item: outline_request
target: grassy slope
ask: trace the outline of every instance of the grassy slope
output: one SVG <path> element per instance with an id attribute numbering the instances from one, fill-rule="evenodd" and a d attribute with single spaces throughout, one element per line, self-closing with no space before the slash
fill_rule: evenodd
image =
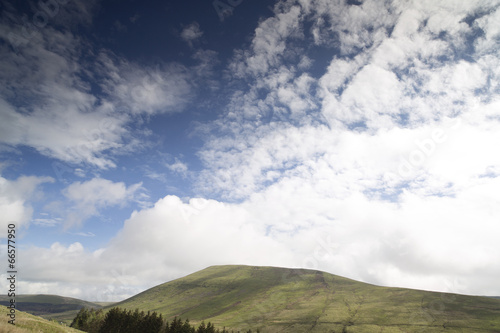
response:
<path id="1" fill-rule="evenodd" d="M 54 295 L 16 295 L 16 303 L 19 310 L 33 314 L 47 319 L 51 319 L 65 323 L 69 325 L 78 312 L 80 308 L 84 307 L 91 308 L 101 308 L 102 306 L 98 304 L 73 298 Z M 10 298 L 4 295 L 0 295 L 0 304 L 3 305 L 9 304 Z"/>
<path id="2" fill-rule="evenodd" d="M 9 318 L 7 315 L 9 310 L 4 306 L 0 306 L 0 332 L 5 333 L 29 333 L 33 332 L 40 333 L 38 332 L 49 333 L 77 333 L 81 331 L 60 325 L 56 322 L 51 321 L 26 313 L 20 311 L 16 311 L 16 315 L 15 326 L 8 323 Z"/>
<path id="3" fill-rule="evenodd" d="M 235 266 L 214 266 L 182 278 L 157 286 L 113 306 L 159 312 L 168 318 L 176 316 L 189 319 L 195 325 L 203 320 L 212 322 L 218 327 L 237 329 L 259 328 L 262 332 L 449 332 L 500 332 L 500 300 L 491 298 L 438 293 L 396 288 L 379 287 L 317 271 L 267 267 Z"/>

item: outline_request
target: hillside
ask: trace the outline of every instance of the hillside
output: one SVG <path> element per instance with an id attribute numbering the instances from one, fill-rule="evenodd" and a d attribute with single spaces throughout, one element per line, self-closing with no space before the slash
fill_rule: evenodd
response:
<path id="1" fill-rule="evenodd" d="M 16 295 L 16 306 L 18 310 L 48 319 L 52 319 L 69 324 L 81 308 L 85 307 L 90 308 L 101 308 L 102 306 L 98 304 L 73 298 L 54 295 L 43 295 Z M 0 305 L 8 305 L 10 298 L 4 295 L 0 295 Z"/>
<path id="2" fill-rule="evenodd" d="M 0 306 L 0 323 L 0 332 L 5 333 L 29 333 L 33 332 L 37 333 L 41 332 L 46 333 L 77 333 L 81 331 L 64 326 L 56 322 L 47 320 L 21 311 L 16 311 L 16 318 L 15 325 L 8 324 L 8 309 L 4 306 Z"/>
<path id="3" fill-rule="evenodd" d="M 213 266 L 182 278 L 157 286 L 124 301 L 113 305 L 130 309 L 138 308 L 145 311 L 156 311 L 168 318 L 181 317 L 190 319 L 193 324 L 211 321 L 217 327 L 225 327 L 237 330 L 258 329 L 262 332 L 500 332 L 500 299 L 440 293 L 397 288 L 378 287 L 319 271 L 268 267 L 236 266 Z"/>

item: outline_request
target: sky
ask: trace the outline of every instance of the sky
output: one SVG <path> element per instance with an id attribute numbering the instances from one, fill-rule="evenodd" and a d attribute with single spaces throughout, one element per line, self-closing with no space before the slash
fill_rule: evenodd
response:
<path id="1" fill-rule="evenodd" d="M 500 0 L 145 0 L 47 0 L 18 2 L 2 1 L 0 19 L 0 259 L 0 288 L 7 294 L 7 225 L 15 223 L 17 284 L 19 294 L 54 294 L 94 301 L 119 301 L 154 286 L 214 265 L 239 264 L 316 269 L 372 284 L 476 295 L 500 296 L 500 152 Z"/>

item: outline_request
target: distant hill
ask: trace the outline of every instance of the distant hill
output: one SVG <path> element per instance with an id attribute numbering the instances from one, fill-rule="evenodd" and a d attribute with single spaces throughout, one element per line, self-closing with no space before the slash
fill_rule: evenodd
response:
<path id="1" fill-rule="evenodd" d="M 79 310 L 84 307 L 97 309 L 102 307 L 102 305 L 73 298 L 54 295 L 16 295 L 16 309 L 22 311 L 48 319 L 53 319 L 69 324 L 76 315 Z M 4 295 L 0 295 L 0 305 L 8 305 L 10 298 Z"/>
<path id="2" fill-rule="evenodd" d="M 158 312 L 168 319 L 176 317 L 187 318 L 194 324 L 211 321 L 217 327 L 224 327 L 236 330 L 258 329 L 263 332 L 500 332 L 500 299 L 431 292 L 398 288 L 378 287 L 319 271 L 270 267 L 232 266 L 214 266 L 179 279 L 156 286 L 122 302 L 112 305 L 124 308 Z"/>
<path id="3" fill-rule="evenodd" d="M 0 332 L 5 333 L 26 333 L 33 332 L 37 333 L 41 332 L 46 333 L 81 333 L 81 331 L 62 325 L 56 322 L 47 320 L 21 311 L 16 311 L 16 316 L 15 325 L 9 324 L 8 321 L 8 309 L 4 306 L 0 306 L 0 313 Z"/>

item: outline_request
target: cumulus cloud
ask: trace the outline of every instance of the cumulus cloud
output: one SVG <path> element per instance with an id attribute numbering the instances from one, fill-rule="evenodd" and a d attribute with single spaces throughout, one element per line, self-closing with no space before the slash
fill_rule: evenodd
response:
<path id="1" fill-rule="evenodd" d="M 203 31 L 201 31 L 199 24 L 196 22 L 194 22 L 184 28 L 180 34 L 181 39 L 185 41 L 188 45 L 192 47 L 194 41 L 198 39 L 202 36 L 203 36 Z"/>
<path id="2" fill-rule="evenodd" d="M 8 224 L 13 223 L 18 227 L 27 227 L 31 219 L 33 212 L 30 202 L 33 196 L 36 192 L 39 186 L 44 183 L 53 182 L 54 180 L 50 177 L 22 176 L 15 180 L 9 180 L 0 176 L 0 209 L 2 212 L 0 219 L 0 224 L 3 228 L 0 232 L 1 237 L 5 237 Z"/>
<path id="3" fill-rule="evenodd" d="M 112 206 L 122 206 L 134 199 L 137 192 L 141 187 L 143 183 L 138 183 L 127 187 L 124 182 L 113 182 L 109 180 L 100 178 L 94 178 L 85 182 L 74 182 L 62 191 L 67 200 L 73 205 L 66 217 L 64 223 L 66 228 L 80 225 L 84 221 L 90 217 L 98 214 L 100 209 Z"/>
<path id="4" fill-rule="evenodd" d="M 69 292 L 69 295 L 95 300 L 118 300 L 153 286 L 214 264 L 241 264 L 272 265 L 318 269 L 372 283 L 385 285 L 474 294 L 486 292 L 497 295 L 500 291 L 495 279 L 487 280 L 484 276 L 496 277 L 499 269 L 494 265 L 500 252 L 495 235 L 499 232 L 496 218 L 499 213 L 499 202 L 493 194 L 498 185 L 498 177 L 490 181 L 483 178 L 450 196 L 428 195 L 404 190 L 398 203 L 371 198 L 358 189 L 340 188 L 331 185 L 341 182 L 334 173 L 319 172 L 312 176 L 305 170 L 280 181 L 241 204 L 229 204 L 212 200 L 195 198 L 186 203 L 174 196 L 168 196 L 157 201 L 153 207 L 134 212 L 114 239 L 104 248 L 89 253 L 79 242 L 66 246 L 56 243 L 47 249 L 33 248 L 26 250 L 23 269 L 25 280 L 23 290 L 40 290 L 40 283 L 44 292 L 55 292 L 57 287 Z M 57 267 L 71 267 L 61 272 Z"/>
<path id="5" fill-rule="evenodd" d="M 212 264 L 239 263 L 243 261 L 255 264 L 262 263 L 262 257 L 268 257 L 267 264 L 276 265 L 287 261 L 292 264 L 291 256 L 277 243 L 271 238 L 258 236 L 259 232 L 248 217 L 248 212 L 241 207 L 214 201 L 195 198 L 184 204 L 178 197 L 168 196 L 159 200 L 153 207 L 133 213 L 117 236 L 104 248 L 92 252 L 86 251 L 79 242 L 67 246 L 57 243 L 46 249 L 32 248 L 25 251 L 26 259 L 22 267 L 26 282 L 23 291 L 38 288 L 41 283 L 47 292 L 52 292 L 54 287 L 61 286 L 63 290 L 72 290 L 71 295 L 82 297 L 86 299 L 117 300 L 123 297 L 131 296 L 144 288 L 184 275 Z M 58 267 L 70 267 L 62 272 Z M 46 260 L 53 255 L 55 260 Z M 33 284 L 28 281 L 38 281 Z"/>

